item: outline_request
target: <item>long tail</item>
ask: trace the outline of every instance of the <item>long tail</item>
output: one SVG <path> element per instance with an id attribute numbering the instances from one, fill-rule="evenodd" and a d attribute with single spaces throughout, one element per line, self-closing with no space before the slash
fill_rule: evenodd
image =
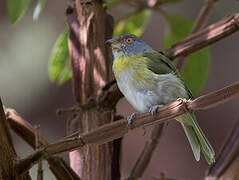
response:
<path id="1" fill-rule="evenodd" d="M 208 164 L 211 164 L 215 162 L 215 153 L 212 147 L 207 139 L 196 121 L 194 114 L 190 113 L 186 113 L 176 118 L 181 124 L 189 141 L 191 147 L 196 161 L 199 161 L 200 159 L 200 149 L 201 149 L 203 154 L 204 154 L 206 161 L 207 159 Z"/>

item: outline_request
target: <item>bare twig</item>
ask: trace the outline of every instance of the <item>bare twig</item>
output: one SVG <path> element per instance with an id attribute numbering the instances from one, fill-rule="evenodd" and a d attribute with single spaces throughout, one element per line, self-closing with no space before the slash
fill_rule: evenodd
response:
<path id="1" fill-rule="evenodd" d="M 223 147 L 219 155 L 215 164 L 209 169 L 207 177 L 218 179 L 238 179 L 238 170 L 239 166 L 238 162 L 239 158 L 238 154 L 239 148 L 239 121 L 237 121 L 231 133 Z"/>
<path id="2" fill-rule="evenodd" d="M 208 18 L 214 6 L 219 0 L 205 0 L 204 5 L 201 9 L 200 12 L 195 21 L 195 24 L 191 33 L 192 34 L 199 31 L 200 30 L 204 27 L 205 27 L 206 24 L 208 20 Z"/>
<path id="3" fill-rule="evenodd" d="M 136 128 L 148 126 L 154 124 L 160 124 L 165 122 L 169 120 L 186 112 L 191 111 L 208 109 L 229 101 L 231 99 L 239 96 L 239 82 L 229 86 L 222 89 L 199 97 L 193 100 L 185 100 L 181 99 L 177 100 L 170 104 L 158 109 L 157 114 L 153 116 L 149 113 L 144 113 L 136 117 L 129 128 L 127 120 L 121 120 L 108 124 L 102 126 L 96 129 L 71 138 L 64 139 L 56 143 L 47 145 L 47 146 L 34 154 L 30 156 L 27 159 L 33 159 L 35 163 L 44 158 L 49 158 L 50 156 L 65 152 L 70 151 L 84 147 L 86 145 L 97 144 L 97 145 L 106 143 L 123 136 L 130 130 Z M 29 168 L 31 166 L 24 166 Z M 33 161 L 29 161 L 32 163 Z M 27 162 L 27 160 L 24 161 Z"/>
<path id="4" fill-rule="evenodd" d="M 37 138 L 34 136 L 36 135 L 35 130 L 30 123 L 29 123 L 25 120 L 13 109 L 9 108 L 5 108 L 4 110 L 6 115 L 7 121 L 13 131 L 25 141 L 34 149 L 36 144 L 36 139 L 40 139 L 39 140 L 38 143 L 38 147 L 42 147 L 48 145 L 48 143 L 41 135 Z M 64 161 L 62 158 L 58 157 L 52 157 L 48 159 L 48 162 L 51 170 L 58 180 L 80 180 L 80 179 Z"/>
<path id="5" fill-rule="evenodd" d="M 148 139 L 144 147 L 144 148 L 139 157 L 131 172 L 129 177 L 128 180 L 136 180 L 140 178 L 142 176 L 146 169 L 157 146 L 163 131 L 164 124 L 159 124 L 161 125 L 156 125 L 153 129 L 149 141 Z"/>
<path id="6" fill-rule="evenodd" d="M 22 174 L 26 172 L 25 171 L 29 170 L 32 166 L 40 161 L 41 161 L 41 156 L 42 158 L 44 154 L 45 153 L 41 151 L 37 151 L 35 154 L 31 155 L 26 158 L 19 161 L 16 165 L 16 167 L 18 174 Z"/>
<path id="7" fill-rule="evenodd" d="M 197 32 L 203 28 L 204 28 L 208 20 L 209 15 L 217 1 L 220 1 L 218 0 L 205 0 L 204 5 L 201 9 L 199 14 L 196 19 L 195 24 L 191 32 L 191 34 L 193 34 Z M 186 57 L 184 56 L 180 57 L 178 57 L 177 60 L 177 67 L 181 72 L 182 70 L 182 69 L 186 61 Z"/>

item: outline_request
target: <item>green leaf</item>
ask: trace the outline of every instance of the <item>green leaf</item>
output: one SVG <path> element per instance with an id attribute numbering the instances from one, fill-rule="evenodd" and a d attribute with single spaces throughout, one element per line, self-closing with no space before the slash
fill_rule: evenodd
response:
<path id="1" fill-rule="evenodd" d="M 66 82 L 70 79 L 72 78 L 72 71 L 70 63 L 70 61 L 69 56 L 66 60 L 65 64 L 60 74 L 59 74 L 57 83 L 60 85 L 64 84 Z"/>
<path id="2" fill-rule="evenodd" d="M 191 91 L 193 95 L 197 94 L 201 91 L 205 84 L 207 79 L 210 67 L 210 52 L 209 48 L 207 48 L 196 52 L 190 55 L 187 59 L 182 71 L 182 77 L 186 85 Z M 165 35 L 163 39 L 163 48 L 165 49 L 170 47 L 175 43 L 189 35 L 193 26 L 193 21 L 186 17 L 179 15 L 166 15 L 164 14 L 167 21 L 170 27 L 170 29 Z"/>
<path id="3" fill-rule="evenodd" d="M 165 19 L 166 19 L 170 27 L 170 29 L 165 35 L 163 39 L 163 47 L 164 49 L 169 48 L 175 43 L 184 38 L 188 36 L 190 33 L 193 26 L 193 21 L 186 17 L 179 15 L 165 15 Z"/>
<path id="4" fill-rule="evenodd" d="M 144 10 L 133 14 L 127 15 L 121 18 L 115 22 L 114 35 L 115 36 L 119 34 L 126 33 L 131 33 L 136 35 L 137 36 L 141 36 L 142 32 L 143 33 L 145 26 L 146 28 L 147 23 L 151 16 L 151 11 L 149 10 Z"/>
<path id="5" fill-rule="evenodd" d="M 196 52 L 189 56 L 183 68 L 182 73 L 181 73 L 185 83 L 187 86 L 191 91 L 194 96 L 200 92 L 203 88 L 206 83 L 208 77 L 211 61 L 210 51 L 209 48 L 206 48 Z"/>
<path id="6" fill-rule="evenodd" d="M 68 29 L 67 29 L 60 35 L 55 43 L 52 51 L 50 56 L 48 68 L 50 80 L 57 83 L 61 85 L 62 84 L 71 78 L 72 74 L 69 59 L 68 41 L 68 37 L 69 33 Z"/>
<path id="7" fill-rule="evenodd" d="M 34 10 L 33 16 L 33 20 L 37 20 L 38 19 L 41 12 L 46 2 L 46 0 L 38 0 L 37 4 Z"/>
<path id="8" fill-rule="evenodd" d="M 25 13 L 29 4 L 30 0 L 8 0 L 8 12 L 10 19 L 11 23 L 16 23 Z"/>

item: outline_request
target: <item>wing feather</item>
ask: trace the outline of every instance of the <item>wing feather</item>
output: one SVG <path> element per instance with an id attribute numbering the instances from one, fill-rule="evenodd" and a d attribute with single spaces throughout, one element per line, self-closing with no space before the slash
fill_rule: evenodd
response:
<path id="1" fill-rule="evenodd" d="M 158 52 L 153 50 L 151 50 L 143 52 L 143 57 L 146 58 L 147 58 L 147 68 L 153 72 L 153 73 L 158 74 L 164 74 L 173 73 L 179 77 L 182 81 L 182 83 L 184 83 L 180 74 L 172 62 L 172 61 L 162 54 Z M 187 90 L 190 97 L 191 98 L 192 98 L 192 94 L 188 88 L 187 88 L 185 84 L 184 85 L 186 90 Z"/>

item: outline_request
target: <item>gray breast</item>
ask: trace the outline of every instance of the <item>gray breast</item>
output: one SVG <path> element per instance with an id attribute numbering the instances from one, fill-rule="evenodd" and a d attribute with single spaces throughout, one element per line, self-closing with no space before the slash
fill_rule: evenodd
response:
<path id="1" fill-rule="evenodd" d="M 142 83 L 138 83 L 136 84 L 132 77 L 133 77 L 133 72 L 127 72 L 123 71 L 125 72 L 118 72 L 119 79 L 117 81 L 119 88 L 129 102 L 137 111 L 142 112 L 148 112 L 149 108 L 154 105 L 158 104 L 160 105 L 164 105 L 169 103 L 175 100 L 180 97 L 188 98 L 188 96 L 184 86 L 180 79 L 175 75 L 173 74 L 156 75 L 151 78 L 156 78 L 155 82 L 157 83 L 155 84 L 147 84 L 147 81 L 142 81 Z"/>

